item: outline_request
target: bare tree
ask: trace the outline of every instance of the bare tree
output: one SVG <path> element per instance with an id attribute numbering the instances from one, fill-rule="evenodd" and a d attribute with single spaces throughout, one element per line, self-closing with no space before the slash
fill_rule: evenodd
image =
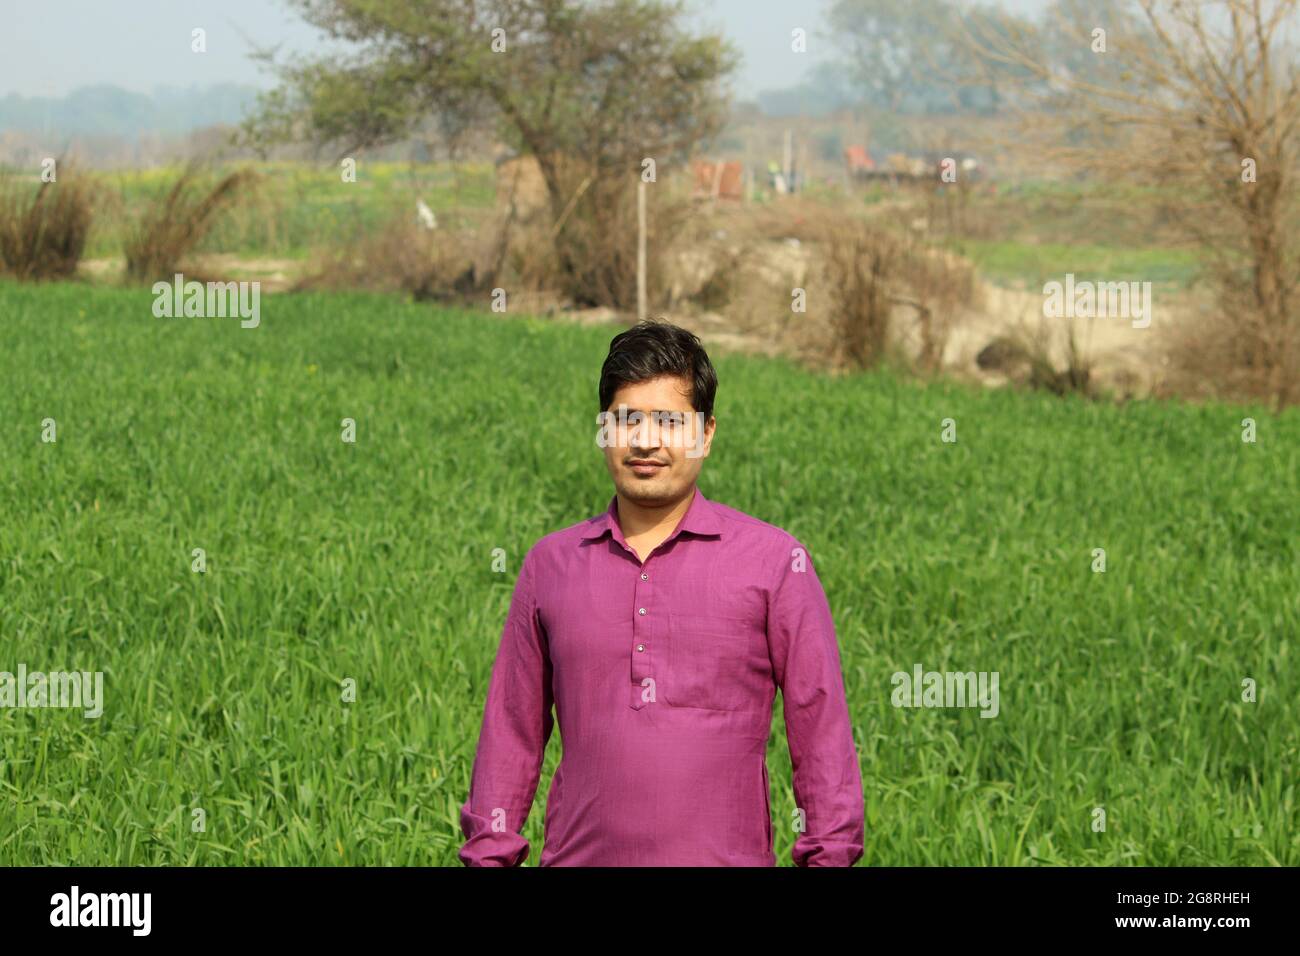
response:
<path id="1" fill-rule="evenodd" d="M 1228 390 L 1267 398 L 1277 406 L 1300 401 L 1300 233 L 1296 184 L 1300 174 L 1300 64 L 1296 49 L 1297 0 L 1110 0 L 1102 4 L 1060 0 L 1042 24 L 994 30 L 982 19 L 964 20 L 964 40 L 985 70 L 1026 77 L 1019 98 L 1019 143 L 1043 164 L 1164 187 L 1171 216 L 1200 250 L 1216 291 L 1218 323 L 1211 345 Z"/>

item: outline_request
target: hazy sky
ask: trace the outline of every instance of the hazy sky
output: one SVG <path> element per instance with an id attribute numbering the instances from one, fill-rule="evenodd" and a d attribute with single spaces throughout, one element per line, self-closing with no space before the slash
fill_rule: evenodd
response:
<path id="1" fill-rule="evenodd" d="M 319 37 L 281 0 L 0 0 L 0 94 L 62 95 L 80 86 L 109 83 L 142 93 L 160 86 L 187 86 L 231 82 L 265 86 L 273 81 L 247 56 L 253 46 L 282 46 L 284 50 L 310 51 Z M 734 84 L 737 94 L 746 99 L 758 91 L 796 84 L 808 68 L 826 58 L 829 51 L 822 36 L 827 0 L 686 0 L 695 22 L 720 29 L 735 41 L 745 57 Z M 808 52 L 796 55 L 789 48 L 792 28 L 803 27 L 808 33 Z M 207 30 L 207 53 L 191 52 L 191 32 L 196 26 Z M 1020 11 L 1039 9 L 1045 0 L 1004 0 L 1004 6 Z"/>

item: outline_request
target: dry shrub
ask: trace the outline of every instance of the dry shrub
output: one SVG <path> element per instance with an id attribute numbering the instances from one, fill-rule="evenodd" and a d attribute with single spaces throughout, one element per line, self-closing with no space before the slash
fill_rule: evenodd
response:
<path id="1" fill-rule="evenodd" d="M 501 281 L 511 287 L 547 294 L 561 301 L 568 301 L 568 296 L 562 284 L 562 270 L 552 237 L 553 228 L 544 216 L 522 224 L 514 224 L 507 227 L 510 231 L 506 239 L 506 250 L 501 269 Z"/>
<path id="2" fill-rule="evenodd" d="M 60 163 L 55 167 L 60 170 L 56 182 L 43 182 L 31 193 L 16 178 L 6 181 L 0 191 L 0 271 L 23 280 L 38 280 L 71 277 L 75 272 L 83 253 L 93 217 L 93 190 L 90 182 Z"/>
<path id="3" fill-rule="evenodd" d="M 968 261 L 925 245 L 894 230 L 878 226 L 822 202 L 792 197 L 767 205 L 741 204 L 704 208 L 682 233 L 671 258 L 673 304 L 724 314 L 729 328 L 762 337 L 818 366 L 866 368 L 890 355 L 900 364 L 935 370 L 941 365 L 951 326 L 960 312 L 976 306 L 982 296 L 975 269 Z M 807 313 L 792 312 L 792 295 L 795 288 L 807 291 Z"/>
<path id="4" fill-rule="evenodd" d="M 817 238 L 821 258 L 821 283 L 809 293 L 826 297 L 832 343 L 830 357 L 833 364 L 860 369 L 874 367 L 893 352 L 905 355 L 925 372 L 939 369 L 955 314 L 974 305 L 980 297 L 974 268 L 966 261 L 923 245 L 908 237 L 887 231 L 851 217 L 831 214 L 824 219 Z M 900 319 L 910 313 L 912 325 L 904 326 Z M 910 339 L 916 342 L 911 349 L 902 348 Z"/>
<path id="5" fill-rule="evenodd" d="M 1065 368 L 1058 370 L 1053 363 L 1050 344 L 1042 325 L 1035 334 L 1022 326 L 1008 333 L 998 336 L 977 354 L 976 363 L 982 370 L 1000 372 L 1011 384 L 1049 391 L 1057 395 L 1076 393 L 1090 396 L 1094 393 L 1092 367 L 1080 349 L 1073 328 L 1069 331 L 1065 352 Z"/>
<path id="6" fill-rule="evenodd" d="M 297 288 L 361 288 L 412 293 L 417 299 L 462 300 L 498 286 L 518 293 L 539 293 L 580 308 L 603 306 L 623 310 L 636 309 L 637 243 L 636 176 L 597 176 L 582 162 L 556 163 L 567 198 L 557 213 L 551 205 L 529 216 L 506 191 L 492 218 L 462 231 L 424 229 L 401 213 L 395 216 L 379 230 L 322 253 L 323 265 Z M 691 207 L 668 189 L 652 185 L 647 200 L 647 280 L 649 305 L 656 306 L 666 298 L 667 286 L 662 267 L 668 242 L 679 230 Z"/>
<path id="7" fill-rule="evenodd" d="M 484 286 L 489 277 L 481 265 L 476 264 L 471 238 L 458 231 L 424 228 L 403 212 L 393 216 L 377 230 L 322 250 L 317 255 L 320 265 L 294 286 L 296 291 L 324 289 L 331 290 L 354 289 L 409 293 L 418 300 L 459 301 Z"/>
<path id="8" fill-rule="evenodd" d="M 1249 289 L 1235 288 L 1220 280 L 1213 300 L 1179 326 L 1165 352 L 1169 368 L 1163 393 L 1191 399 L 1223 398 L 1240 401 L 1262 401 L 1277 409 L 1300 400 L 1300 312 L 1294 311 L 1290 324 L 1267 324 L 1261 320 Z"/>
<path id="9" fill-rule="evenodd" d="M 711 264 L 711 266 L 693 299 L 694 303 L 701 308 L 710 311 L 720 311 L 743 293 L 744 283 L 748 261 L 747 250 L 733 246 L 724 250 Z"/>
<path id="10" fill-rule="evenodd" d="M 816 239 L 826 212 L 825 205 L 794 196 L 773 204 L 698 201 L 660 267 L 668 289 L 667 306 L 724 314 L 728 326 L 734 330 L 771 339 L 780 336 L 790 323 L 790 289 L 804 287 L 816 254 Z"/>
<path id="11" fill-rule="evenodd" d="M 604 306 L 620 310 L 634 310 L 637 304 L 638 176 L 634 173 L 595 170 L 583 162 L 569 161 L 558 165 L 565 203 L 549 232 L 555 273 L 548 285 L 561 291 L 577 307 Z M 693 210 L 690 198 L 676 193 L 664 179 L 660 168 L 660 182 L 647 185 L 647 297 L 650 308 L 660 307 L 668 295 L 664 266 L 666 254 Z"/>
<path id="12" fill-rule="evenodd" d="M 239 170 L 226 175 L 210 188 L 206 189 L 200 165 L 193 162 L 184 168 L 171 187 L 150 201 L 135 222 L 124 243 L 128 278 L 147 281 L 171 277 L 208 233 L 221 213 L 241 200 L 261 177 L 251 169 Z"/>
<path id="13" fill-rule="evenodd" d="M 460 230 L 426 230 L 400 212 L 379 229 L 320 252 L 321 266 L 296 285 L 296 289 L 353 288 L 412 293 L 418 300 L 463 301 L 499 286 L 510 290 L 512 298 L 521 293 L 539 293 L 542 300 L 555 299 L 580 308 L 604 306 L 626 311 L 636 308 L 637 176 L 596 175 L 588 163 L 558 160 L 553 164 L 562 185 L 564 202 L 527 212 L 508 185 L 501 194 L 493 217 Z M 674 190 L 655 184 L 647 197 L 647 277 L 649 305 L 656 306 L 666 300 L 668 284 L 662 268 L 669 242 L 686 220 L 691 207 Z"/>
<path id="14" fill-rule="evenodd" d="M 856 368 L 869 368 L 879 363 L 889 343 L 890 320 L 893 309 L 893 274 L 897 268 L 899 249 L 895 241 L 881 234 L 872 234 L 860 229 L 845 229 L 840 236 L 826 241 L 825 258 L 828 297 L 832 305 L 831 322 L 841 362 Z"/>
<path id="15" fill-rule="evenodd" d="M 662 308 L 673 309 L 683 306 L 693 306 L 699 309 L 723 311 L 744 291 L 739 281 L 749 244 L 737 241 L 726 227 L 727 218 L 705 203 L 701 203 L 697 214 L 688 219 L 675 237 L 672 245 L 659 260 L 656 278 L 664 298 Z"/>

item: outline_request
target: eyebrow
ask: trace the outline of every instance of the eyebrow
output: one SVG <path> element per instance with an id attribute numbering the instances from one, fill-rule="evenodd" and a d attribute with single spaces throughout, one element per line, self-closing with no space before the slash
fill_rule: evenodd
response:
<path id="1" fill-rule="evenodd" d="M 645 415 L 651 415 L 658 414 L 662 415 L 671 414 L 694 414 L 696 410 L 690 409 L 659 409 L 649 410 L 629 408 L 626 410 L 629 415 L 635 412 Z M 612 414 L 617 414 L 617 409 L 606 409 L 606 411 Z"/>
<path id="2" fill-rule="evenodd" d="M 643 411 L 639 408 L 628 408 L 627 420 L 634 415 L 640 415 L 642 419 L 659 420 L 671 418 L 675 415 L 683 421 L 690 419 L 694 414 L 698 416 L 699 412 L 682 408 L 656 408 L 652 411 Z M 617 411 L 606 407 L 606 414 L 611 415 L 616 419 L 623 420 Z"/>

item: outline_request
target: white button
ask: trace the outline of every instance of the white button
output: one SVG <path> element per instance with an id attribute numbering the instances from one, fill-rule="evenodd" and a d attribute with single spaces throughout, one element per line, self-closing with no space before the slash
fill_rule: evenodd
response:
<path id="1" fill-rule="evenodd" d="M 644 580 L 648 580 L 648 574 L 647 574 L 643 572 L 641 575 L 641 579 Z"/>
<path id="2" fill-rule="evenodd" d="M 644 608 L 640 608 L 638 612 L 639 614 L 644 615 L 647 613 L 646 609 Z"/>
<path id="3" fill-rule="evenodd" d="M 643 644 L 638 644 L 636 648 L 638 652 L 643 652 L 645 648 Z"/>

